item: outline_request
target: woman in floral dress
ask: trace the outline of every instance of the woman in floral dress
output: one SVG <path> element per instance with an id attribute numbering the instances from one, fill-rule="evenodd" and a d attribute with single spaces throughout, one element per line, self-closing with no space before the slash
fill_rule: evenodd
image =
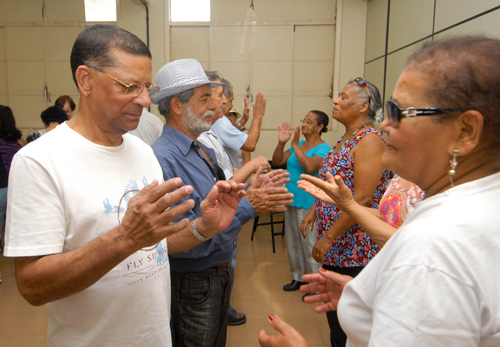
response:
<path id="1" fill-rule="evenodd" d="M 319 169 L 319 179 L 326 180 L 325 175 L 328 171 L 334 176 L 339 174 L 353 193 L 354 199 L 361 205 L 377 209 L 389 179 L 389 172 L 381 166 L 381 157 L 385 149 L 385 143 L 380 132 L 375 129 L 374 124 L 377 116 L 381 116 L 381 103 L 380 94 L 377 87 L 362 78 L 356 78 L 348 83 L 341 91 L 338 98 L 334 101 L 333 118 L 346 127 L 345 133 L 336 145 L 324 159 Z M 322 267 L 328 270 L 355 277 L 377 253 L 380 249 L 354 220 L 348 215 L 335 206 L 317 200 L 302 222 L 301 229 L 303 233 L 316 222 L 318 233 L 318 241 L 313 250 L 313 256 L 317 262 L 323 263 Z M 332 347 L 345 346 L 346 337 L 340 326 L 335 310 L 327 314 L 331 332 L 330 336 Z"/>

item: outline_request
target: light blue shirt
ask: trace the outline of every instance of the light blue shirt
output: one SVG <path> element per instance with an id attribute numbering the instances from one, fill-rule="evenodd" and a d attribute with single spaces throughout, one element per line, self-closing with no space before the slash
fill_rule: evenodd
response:
<path id="1" fill-rule="evenodd" d="M 222 144 L 231 161 L 234 167 L 241 168 L 238 157 L 238 151 L 244 144 L 248 140 L 248 135 L 235 128 L 227 117 L 223 116 L 212 125 L 211 130 L 215 133 Z"/>
<path id="2" fill-rule="evenodd" d="M 300 175 L 306 173 L 300 164 L 292 146 L 289 150 L 291 154 L 287 161 L 287 170 L 289 173 L 290 182 L 287 183 L 286 186 L 289 192 L 294 194 L 292 206 L 305 209 L 310 209 L 313 204 L 314 204 L 315 200 L 310 194 L 297 187 L 297 181 L 301 180 Z M 331 150 L 330 146 L 326 143 L 323 143 L 304 153 L 309 157 L 317 156 L 324 158 Z M 318 177 L 318 171 L 312 174 L 312 176 Z M 303 144 L 306 141 L 300 141 L 299 146 Z"/>

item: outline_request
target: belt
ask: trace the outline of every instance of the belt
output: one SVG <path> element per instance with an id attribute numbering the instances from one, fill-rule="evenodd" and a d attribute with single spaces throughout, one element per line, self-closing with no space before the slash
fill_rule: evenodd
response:
<path id="1" fill-rule="evenodd" d="M 231 265 L 231 260 L 226 263 L 220 265 L 217 267 L 227 267 Z"/>

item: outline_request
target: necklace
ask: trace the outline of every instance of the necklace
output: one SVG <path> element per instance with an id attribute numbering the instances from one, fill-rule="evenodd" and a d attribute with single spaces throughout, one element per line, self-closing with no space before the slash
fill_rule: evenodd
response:
<path id="1" fill-rule="evenodd" d="M 351 140 L 358 132 L 359 131 L 365 127 L 371 125 L 368 123 L 366 123 L 359 128 L 355 130 L 353 134 L 352 134 L 348 140 Z M 339 144 L 344 138 L 346 134 L 347 133 L 344 133 L 341 138 L 335 145 L 332 149 L 332 153 L 333 153 Z"/>

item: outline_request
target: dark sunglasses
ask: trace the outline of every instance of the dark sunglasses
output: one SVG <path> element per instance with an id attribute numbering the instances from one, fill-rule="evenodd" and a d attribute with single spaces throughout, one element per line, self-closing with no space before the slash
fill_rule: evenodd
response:
<path id="1" fill-rule="evenodd" d="M 411 107 L 404 109 L 400 108 L 396 102 L 391 98 L 386 101 L 386 109 L 387 117 L 390 122 L 392 127 L 397 127 L 403 117 L 429 116 L 455 111 L 464 111 L 468 109 L 464 108 L 417 108 Z"/>
<path id="2" fill-rule="evenodd" d="M 364 90 L 367 94 L 369 98 L 369 105 L 371 102 L 371 98 L 369 90 L 369 88 L 365 79 L 361 77 L 359 77 L 353 80 L 354 84 L 355 83 Z"/>

